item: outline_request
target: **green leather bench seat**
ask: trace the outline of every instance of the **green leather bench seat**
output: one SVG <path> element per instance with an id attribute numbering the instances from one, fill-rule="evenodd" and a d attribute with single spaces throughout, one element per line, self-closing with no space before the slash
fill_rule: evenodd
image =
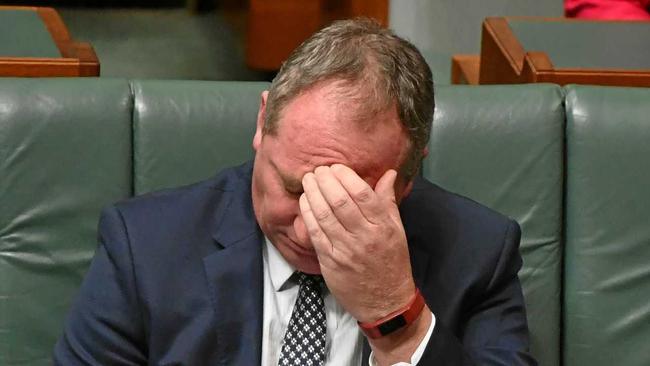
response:
<path id="1" fill-rule="evenodd" d="M 648 365 L 647 341 L 650 337 L 650 204 L 648 159 L 650 146 L 650 89 L 569 87 L 539 84 L 535 85 L 469 87 L 449 86 L 439 87 L 429 155 L 425 160 L 422 174 L 447 189 L 468 196 L 516 219 L 523 229 L 522 250 L 524 265 L 520 273 L 527 303 L 533 353 L 543 366 L 622 365 Z M 261 91 L 268 87 L 266 83 L 89 79 L 0 79 L 0 366 L 49 365 L 52 346 L 61 333 L 65 314 L 96 247 L 96 224 L 101 207 L 132 195 L 193 182 L 211 176 L 222 168 L 252 158 L 251 143 Z"/>
<path id="2" fill-rule="evenodd" d="M 46 82 L 36 79 L 2 79 L 0 83 L 0 365 L 49 365 L 53 344 L 61 333 L 64 317 L 96 248 L 96 230 L 98 215 L 102 205 L 131 196 L 131 95 L 126 81 L 110 80 L 53 79 Z"/>
<path id="3" fill-rule="evenodd" d="M 566 252 L 564 290 L 564 365 L 616 365 L 637 366 L 650 365 L 650 109 L 650 89 L 632 88 L 579 87 L 568 87 L 566 100 L 567 108 Z"/>
<path id="4" fill-rule="evenodd" d="M 136 194 L 192 183 L 211 177 L 223 168 L 240 164 L 253 158 L 254 154 L 251 144 L 256 125 L 256 119 L 261 92 L 268 88 L 269 84 L 260 82 L 211 82 L 189 81 L 170 82 L 160 81 L 134 81 L 132 84 L 135 96 L 134 117 L 134 181 Z"/>
<path id="5" fill-rule="evenodd" d="M 424 160 L 423 173 L 425 177 L 449 190 L 469 197 L 517 220 L 522 228 L 521 250 L 524 262 L 520 275 L 527 304 L 527 313 L 531 335 L 531 351 L 541 365 L 559 365 L 560 287 L 561 256 L 564 113 L 562 90 L 556 85 L 535 85 L 470 87 L 466 86 L 438 87 L 436 97 L 436 106 L 428 157 Z"/>

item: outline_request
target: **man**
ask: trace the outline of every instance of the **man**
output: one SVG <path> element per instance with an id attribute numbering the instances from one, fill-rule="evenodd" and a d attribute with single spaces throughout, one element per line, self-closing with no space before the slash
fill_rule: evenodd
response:
<path id="1" fill-rule="evenodd" d="M 535 363 L 529 355 L 525 312 L 517 274 L 521 262 L 518 252 L 519 229 L 516 223 L 473 202 L 447 192 L 416 176 L 425 154 L 433 112 L 433 88 L 430 70 L 414 46 L 368 20 L 337 22 L 312 36 L 287 59 L 268 92 L 262 94 L 253 146 L 256 152 L 254 163 L 227 170 L 208 181 L 187 187 L 138 197 L 105 210 L 100 221 L 100 245 L 55 351 L 55 362 L 62 365 L 97 364 L 351 365 L 372 364 L 468 365 L 473 364 L 525 365 Z"/>

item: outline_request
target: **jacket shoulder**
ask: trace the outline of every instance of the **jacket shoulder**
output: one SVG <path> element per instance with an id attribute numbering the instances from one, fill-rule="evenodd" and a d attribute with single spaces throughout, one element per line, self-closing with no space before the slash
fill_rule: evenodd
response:
<path id="1" fill-rule="evenodd" d="M 134 248 L 148 250 L 154 247 L 160 249 L 164 247 L 177 248 L 179 240 L 191 242 L 200 247 L 212 248 L 211 241 L 215 227 L 233 200 L 243 200 L 239 204 L 247 207 L 252 205 L 250 201 L 250 172 L 252 165 L 248 163 L 241 166 L 225 169 L 210 179 L 182 187 L 157 191 L 134 197 L 117 203 L 107 209 L 117 214 Z M 103 226 L 100 219 L 100 232 Z"/>

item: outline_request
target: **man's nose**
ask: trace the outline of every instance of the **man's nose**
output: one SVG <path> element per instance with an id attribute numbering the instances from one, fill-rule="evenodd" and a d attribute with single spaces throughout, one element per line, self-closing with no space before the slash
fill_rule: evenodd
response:
<path id="1" fill-rule="evenodd" d="M 310 243 L 310 241 L 308 233 L 303 219 L 301 215 L 300 214 L 295 217 L 293 225 L 296 235 L 296 239 L 302 244 L 306 244 Z"/>

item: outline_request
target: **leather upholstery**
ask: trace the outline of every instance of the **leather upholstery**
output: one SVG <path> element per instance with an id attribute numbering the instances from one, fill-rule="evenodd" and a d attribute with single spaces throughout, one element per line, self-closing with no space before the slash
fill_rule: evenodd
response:
<path id="1" fill-rule="evenodd" d="M 564 365 L 644 365 L 648 362 L 645 344 L 650 335 L 648 303 L 650 263 L 650 197 L 647 192 L 650 180 L 646 159 L 649 153 L 650 91 L 646 89 L 583 87 L 541 85 L 462 87 L 439 87 L 429 157 L 424 161 L 423 174 L 445 188 L 468 196 L 516 219 L 522 225 L 524 266 L 520 274 L 527 301 L 534 354 L 543 366 L 558 366 L 563 353 Z M 65 312 L 82 278 L 96 246 L 96 224 L 101 207 L 134 194 L 195 181 L 252 156 L 251 142 L 260 95 L 266 83 L 88 79 L 0 79 L 0 365 L 48 365 L 55 339 L 60 335 Z"/>
<path id="2" fill-rule="evenodd" d="M 268 83 L 258 82 L 134 81 L 132 85 L 135 98 L 133 117 L 134 139 L 134 185 L 136 194 L 192 183 L 212 176 L 224 168 L 240 164 L 253 157 L 252 138 L 255 131 L 256 119 L 261 92 L 268 87 Z"/>
<path id="3" fill-rule="evenodd" d="M 520 276 L 527 304 L 527 313 L 531 335 L 531 351 L 541 365 L 559 365 L 559 346 L 562 197 L 564 114 L 562 89 L 554 85 L 519 85 L 474 87 L 464 86 L 445 86 L 437 88 L 435 113 L 428 155 L 424 162 L 423 173 L 425 177 L 447 189 L 466 196 L 518 220 L 522 230 L 521 251 L 524 263 Z"/>
<path id="4" fill-rule="evenodd" d="M 131 195 L 131 109 L 132 101 L 127 82 L 114 80 L 51 79 L 46 82 L 36 79 L 2 79 L 0 83 L 0 365 L 49 365 L 52 346 L 60 335 L 65 315 L 96 248 L 96 230 L 98 213 L 103 206 Z"/>
<path id="5" fill-rule="evenodd" d="M 642 366 L 650 363 L 648 348 L 650 332 L 650 172 L 648 161 L 650 154 L 650 89 L 571 86 L 567 90 L 567 114 L 566 251 L 564 290 L 564 365 L 619 365 Z"/>

